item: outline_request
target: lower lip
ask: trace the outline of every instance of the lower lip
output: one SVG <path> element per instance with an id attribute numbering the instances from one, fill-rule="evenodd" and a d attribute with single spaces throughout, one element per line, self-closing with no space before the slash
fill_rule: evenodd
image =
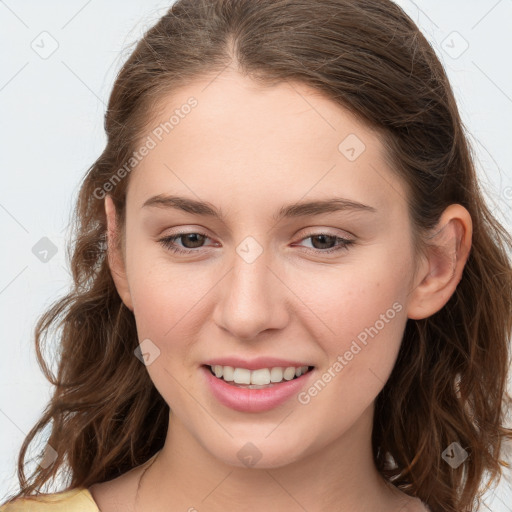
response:
<path id="1" fill-rule="evenodd" d="M 307 384 L 314 370 L 311 370 L 297 378 L 279 383 L 267 388 L 259 389 L 252 389 L 239 387 L 229 384 L 222 379 L 218 378 L 212 374 L 208 366 L 201 367 L 210 388 L 211 392 L 220 403 L 235 410 L 243 412 L 260 412 L 267 411 L 280 405 L 285 402 L 294 395 L 298 394 L 303 387 Z"/>

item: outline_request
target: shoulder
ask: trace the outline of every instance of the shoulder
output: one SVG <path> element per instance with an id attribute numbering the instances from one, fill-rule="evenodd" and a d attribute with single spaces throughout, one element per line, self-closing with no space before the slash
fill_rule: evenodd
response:
<path id="1" fill-rule="evenodd" d="M 406 498 L 399 503 L 397 505 L 399 508 L 400 512 L 431 512 L 431 511 L 427 504 L 421 501 L 419 498 L 415 497 L 407 496 Z"/>
<path id="2" fill-rule="evenodd" d="M 20 498 L 12 502 L 0 506 L 0 512 L 95 512 L 100 512 L 92 496 L 88 490 L 84 488 L 79 488 L 57 493 L 47 494 L 42 494 L 35 496 Z"/>
<path id="3" fill-rule="evenodd" d="M 428 505 L 423 502 L 418 498 L 414 498 L 414 500 L 405 508 L 400 512 L 431 512 L 430 507 L 429 509 Z"/>

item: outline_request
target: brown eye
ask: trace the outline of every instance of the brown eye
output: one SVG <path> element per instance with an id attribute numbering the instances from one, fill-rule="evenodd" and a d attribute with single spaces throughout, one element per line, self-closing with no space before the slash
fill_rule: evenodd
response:
<path id="1" fill-rule="evenodd" d="M 205 240 L 209 238 L 207 234 L 196 232 L 186 232 L 175 234 L 158 240 L 165 248 L 175 253 L 190 254 L 197 252 L 203 247 Z M 312 249 L 306 248 L 308 251 L 312 251 L 317 254 L 329 254 L 344 250 L 348 250 L 349 246 L 355 243 L 354 240 L 344 238 L 334 235 L 326 233 L 314 233 L 302 239 L 302 241 L 310 239 L 312 242 Z M 178 240 L 181 244 L 181 246 L 176 243 Z"/>
<path id="2" fill-rule="evenodd" d="M 308 251 L 312 251 L 318 254 L 329 254 L 348 249 L 355 241 L 327 233 L 313 233 L 301 240 L 303 241 L 310 239 L 311 241 L 312 249 L 308 249 Z"/>
<path id="3" fill-rule="evenodd" d="M 313 247 L 316 249 L 328 249 L 336 245 L 336 237 L 333 236 L 320 234 L 321 235 L 316 235 L 309 237 L 311 239 Z M 313 242 L 317 242 L 316 244 Z"/>
<path id="4" fill-rule="evenodd" d="M 180 239 L 185 248 L 190 249 L 199 248 L 204 241 L 205 236 L 201 234 L 197 233 L 190 233 L 186 234 L 181 234 L 174 238 Z"/>
<path id="5" fill-rule="evenodd" d="M 177 253 L 188 253 L 197 252 L 193 249 L 200 249 L 206 238 L 209 238 L 205 233 L 187 232 L 185 233 L 180 233 L 160 239 L 159 242 L 167 249 Z M 183 248 L 175 244 L 178 239 L 181 243 Z"/>

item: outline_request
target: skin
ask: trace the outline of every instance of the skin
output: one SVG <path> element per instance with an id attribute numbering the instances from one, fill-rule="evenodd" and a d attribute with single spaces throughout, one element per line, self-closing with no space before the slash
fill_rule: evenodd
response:
<path id="1" fill-rule="evenodd" d="M 136 319 L 139 340 L 150 339 L 161 353 L 147 368 L 153 382 L 172 410 L 165 446 L 154 460 L 110 482 L 97 484 L 89 489 L 102 512 L 123 510 L 179 511 L 193 510 L 215 512 L 227 509 L 318 512 L 328 510 L 424 511 L 420 503 L 386 484 L 373 464 L 371 442 L 374 401 L 393 369 L 407 320 L 425 318 L 442 308 L 457 287 L 470 249 L 472 228 L 470 215 L 461 205 L 451 205 L 444 213 L 431 241 L 439 247 L 422 256 L 414 254 L 406 188 L 385 162 L 379 136 L 345 110 L 304 85 L 284 83 L 267 90 L 232 71 L 190 85 L 165 99 L 152 127 L 164 121 L 192 95 L 199 103 L 141 162 L 130 175 L 122 249 L 115 248 L 122 231 L 109 196 L 105 200 L 109 237 L 109 263 L 119 294 Z M 396 302 L 402 309 L 306 406 L 294 398 L 267 412 L 245 413 L 232 410 L 215 401 L 200 375 L 199 367 L 210 357 L 234 355 L 249 358 L 266 355 L 309 362 L 320 376 L 348 349 L 357 335 L 376 322 Z M 271 216 L 283 206 L 300 201 L 329 198 L 336 195 L 372 206 L 378 213 L 345 211 L 274 221 Z M 167 208 L 142 206 L 152 196 L 170 193 L 207 201 L 226 213 L 226 221 Z M 173 254 L 158 241 L 179 231 L 208 234 L 201 245 L 179 237 L 174 244 L 197 252 L 192 255 Z M 337 148 L 348 134 L 355 134 L 366 146 L 358 158 L 351 162 Z M 249 235 L 262 247 L 263 253 L 249 265 L 235 249 Z M 324 251 L 337 243 L 307 237 L 322 233 L 353 239 L 355 244 L 328 256 Z M 236 454 L 250 440 L 262 455 L 255 467 L 246 467 Z"/>

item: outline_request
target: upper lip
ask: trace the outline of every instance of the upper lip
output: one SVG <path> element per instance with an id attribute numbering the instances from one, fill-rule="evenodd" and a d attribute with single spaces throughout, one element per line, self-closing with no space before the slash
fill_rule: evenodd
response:
<path id="1" fill-rule="evenodd" d="M 312 366 L 310 364 L 294 360 L 286 360 L 281 358 L 271 357 L 259 357 L 249 360 L 247 360 L 235 357 L 224 357 L 222 358 L 217 358 L 209 360 L 204 363 L 205 365 L 214 366 L 216 365 L 243 368 L 251 370 L 255 370 L 264 368 L 281 367 L 291 367 Z"/>

